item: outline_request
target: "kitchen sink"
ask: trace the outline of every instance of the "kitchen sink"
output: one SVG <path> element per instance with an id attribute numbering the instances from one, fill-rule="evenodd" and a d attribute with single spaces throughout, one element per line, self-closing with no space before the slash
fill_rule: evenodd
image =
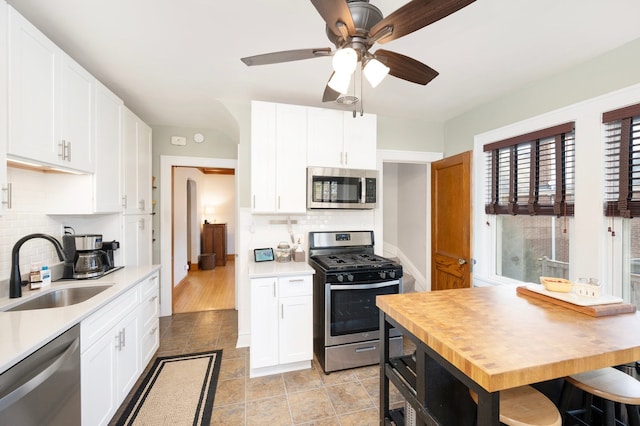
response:
<path id="1" fill-rule="evenodd" d="M 75 287 L 59 289 L 48 292 L 28 300 L 6 310 L 7 311 L 18 311 L 44 309 L 69 306 L 83 302 L 97 295 L 111 287 L 113 284 L 105 285 L 81 287 Z"/>

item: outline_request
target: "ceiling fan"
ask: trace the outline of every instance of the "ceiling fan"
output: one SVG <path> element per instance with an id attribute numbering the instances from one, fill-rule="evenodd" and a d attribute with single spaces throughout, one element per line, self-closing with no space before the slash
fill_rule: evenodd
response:
<path id="1" fill-rule="evenodd" d="M 316 48 L 282 51 L 241 58 L 242 62 L 249 66 L 272 64 L 321 57 L 333 56 L 333 72 L 323 94 L 323 102 L 334 101 L 343 93 L 347 92 L 351 78 L 359 62 L 365 77 L 374 88 L 388 74 L 413 83 L 425 85 L 437 76 L 438 72 L 423 63 L 404 55 L 380 48 L 374 52 L 368 51 L 376 43 L 383 44 L 416 31 L 453 13 L 474 2 L 476 0 L 412 0 L 384 18 L 381 11 L 367 0 L 310 0 L 326 23 L 326 34 L 336 48 L 335 52 L 330 48 Z"/>

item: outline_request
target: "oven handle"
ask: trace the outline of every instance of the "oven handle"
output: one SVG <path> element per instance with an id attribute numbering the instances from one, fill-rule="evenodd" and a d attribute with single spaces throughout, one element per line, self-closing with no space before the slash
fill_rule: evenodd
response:
<path id="1" fill-rule="evenodd" d="M 335 285 L 330 285 L 330 289 L 333 290 L 364 289 L 371 289 L 387 287 L 397 285 L 401 282 L 398 280 L 393 281 L 387 281 L 378 283 L 360 284 Z"/>

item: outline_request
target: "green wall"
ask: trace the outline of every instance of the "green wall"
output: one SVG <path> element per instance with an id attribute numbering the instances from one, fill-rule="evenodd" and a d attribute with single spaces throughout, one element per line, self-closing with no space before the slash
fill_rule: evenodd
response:
<path id="1" fill-rule="evenodd" d="M 449 156 L 472 149 L 475 135 L 554 110 L 636 84 L 640 82 L 640 39 L 635 40 L 596 58 L 574 67 L 570 68 L 563 72 L 541 80 L 478 107 L 448 121 L 444 125 L 444 155 Z"/>

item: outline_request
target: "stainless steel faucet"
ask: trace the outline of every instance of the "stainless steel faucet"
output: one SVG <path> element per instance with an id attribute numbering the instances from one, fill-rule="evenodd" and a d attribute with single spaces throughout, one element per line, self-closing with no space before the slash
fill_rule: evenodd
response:
<path id="1" fill-rule="evenodd" d="M 54 246 L 60 260 L 65 262 L 67 255 L 59 241 L 51 235 L 39 233 L 35 233 L 27 235 L 16 242 L 13 247 L 12 252 L 12 258 L 10 278 L 9 284 L 10 290 L 10 298 L 17 298 L 22 296 L 21 286 L 22 288 L 22 280 L 19 265 L 19 251 L 22 245 L 28 240 L 36 238 L 41 238 L 50 241 Z"/>

